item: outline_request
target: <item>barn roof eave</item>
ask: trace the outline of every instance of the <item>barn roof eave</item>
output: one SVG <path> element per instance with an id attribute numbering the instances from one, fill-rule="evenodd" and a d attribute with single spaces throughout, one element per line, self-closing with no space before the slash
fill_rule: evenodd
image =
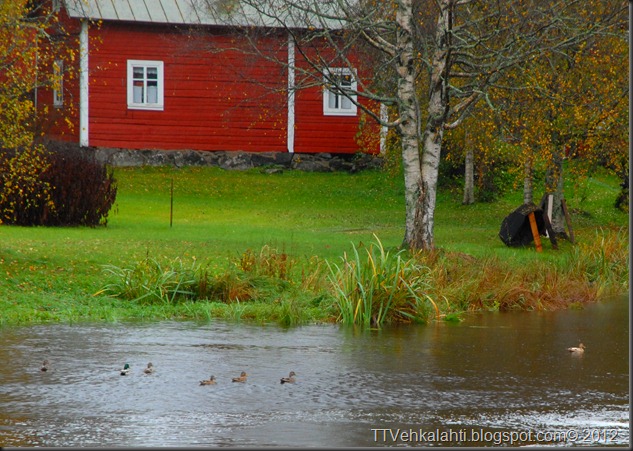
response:
<path id="1" fill-rule="evenodd" d="M 321 20 L 302 11 L 294 11 L 288 10 L 284 18 L 277 13 L 279 2 L 284 0 L 265 0 L 261 3 L 265 6 L 260 11 L 238 2 L 238 6 L 230 13 L 214 8 L 209 8 L 207 3 L 203 0 L 64 0 L 65 9 L 71 18 L 84 19 L 95 21 L 113 21 L 133 23 L 152 23 L 168 25 L 192 25 L 237 26 L 288 29 L 339 29 L 344 28 L 344 20 L 330 19 L 325 23 Z"/>

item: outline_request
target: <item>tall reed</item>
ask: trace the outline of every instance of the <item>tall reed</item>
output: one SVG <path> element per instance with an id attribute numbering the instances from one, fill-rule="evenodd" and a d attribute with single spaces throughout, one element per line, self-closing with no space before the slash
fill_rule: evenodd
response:
<path id="1" fill-rule="evenodd" d="M 339 320 L 345 324 L 353 324 L 365 326 L 381 326 L 384 322 L 401 321 L 426 321 L 429 313 L 429 302 L 435 307 L 434 301 L 425 293 L 429 287 L 428 268 L 420 264 L 403 250 L 393 253 L 385 249 L 381 241 L 374 235 L 375 241 L 365 248 L 362 254 L 354 244 L 351 257 L 344 253 L 341 264 L 326 262 L 329 269 L 329 279 L 332 284 L 336 306 L 340 313 Z"/>
<path id="2" fill-rule="evenodd" d="M 319 287 L 319 273 L 323 272 L 319 263 L 311 267 L 312 273 L 307 275 L 302 273 L 298 282 L 288 279 L 295 262 L 284 253 L 265 245 L 258 253 L 249 249 L 230 261 L 225 269 L 211 268 L 207 265 L 202 265 L 194 258 L 191 264 L 186 264 L 179 258 L 162 262 L 155 258 L 148 257 L 128 268 L 111 265 L 103 266 L 109 282 L 94 295 L 104 294 L 134 302 L 140 305 L 173 305 L 183 300 L 192 301 L 207 301 L 226 305 L 220 315 L 232 320 L 265 318 L 276 321 L 283 326 L 293 326 L 306 322 L 318 312 L 322 313 L 325 309 L 321 305 L 325 295 Z M 186 315 L 193 315 L 193 307 L 186 307 Z"/>
<path id="3" fill-rule="evenodd" d="M 627 291 L 630 264 L 628 231 L 622 227 L 613 229 L 603 228 L 597 228 L 593 239 L 583 241 L 574 247 L 570 253 L 561 262 L 561 266 L 567 269 L 570 274 L 574 274 L 576 278 L 583 277 L 589 285 L 597 287 L 599 297 Z"/>
<path id="4" fill-rule="evenodd" d="M 194 261 L 190 267 L 186 267 L 180 258 L 176 258 L 166 264 L 162 264 L 155 258 L 148 257 L 138 262 L 133 268 L 124 268 L 113 265 L 104 265 L 104 271 L 114 277 L 114 281 L 103 287 L 97 294 L 105 294 L 146 304 L 158 303 L 174 303 L 179 300 L 192 297 L 195 292 L 196 282 L 196 262 Z"/>

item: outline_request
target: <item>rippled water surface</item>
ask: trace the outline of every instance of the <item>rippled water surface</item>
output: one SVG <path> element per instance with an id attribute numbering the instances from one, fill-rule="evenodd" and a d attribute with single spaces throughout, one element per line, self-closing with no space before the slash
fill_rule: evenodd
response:
<path id="1" fill-rule="evenodd" d="M 346 446 L 542 444 L 575 445 L 629 445 L 629 327 L 628 298 L 591 305 L 580 311 L 470 315 L 464 322 L 388 328 L 364 332 L 337 326 L 308 326 L 286 330 L 277 327 L 222 323 L 171 322 L 110 324 L 50 325 L 0 328 L 0 446 Z M 583 357 L 572 357 L 565 349 L 581 341 L 588 347 Z M 278 383 L 292 369 L 298 374 L 296 385 Z M 244 385 L 230 382 L 243 370 L 250 376 Z M 198 386 L 213 373 L 219 381 L 216 386 Z M 118 370 L 127 361 L 133 369 L 129 376 L 120 376 Z M 52 370 L 44 373 L 38 369 L 43 359 L 51 360 Z M 149 360 L 157 369 L 151 376 L 142 373 Z"/>

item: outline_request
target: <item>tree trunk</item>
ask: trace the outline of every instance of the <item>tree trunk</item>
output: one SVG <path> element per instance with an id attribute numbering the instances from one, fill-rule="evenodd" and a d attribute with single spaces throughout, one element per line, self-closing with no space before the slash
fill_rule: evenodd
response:
<path id="1" fill-rule="evenodd" d="M 533 185 L 532 162 L 532 158 L 527 158 L 524 165 L 524 179 L 523 200 L 524 204 L 527 204 L 533 202 Z"/>
<path id="2" fill-rule="evenodd" d="M 414 247 L 418 249 L 430 250 L 434 248 L 434 215 L 436 203 L 437 185 L 443 134 L 447 116 L 449 103 L 448 90 L 448 74 L 450 55 L 452 21 L 453 11 L 453 0 L 441 0 L 436 35 L 436 49 L 433 55 L 429 91 L 428 115 L 423 138 L 422 177 L 416 215 L 416 235 L 414 239 Z"/>
<path id="3" fill-rule="evenodd" d="M 419 112 L 415 88 L 416 76 L 413 47 L 413 23 L 412 0 L 401 0 L 396 15 L 396 20 L 398 27 L 396 46 L 398 50 L 398 62 L 397 73 L 398 79 L 399 115 L 401 119 L 398 130 L 401 136 L 401 144 L 404 174 L 406 215 L 405 222 L 405 235 L 403 245 L 410 248 L 418 248 L 416 241 L 416 229 L 415 218 L 419 202 L 421 173 L 420 165 Z"/>
<path id="4" fill-rule="evenodd" d="M 624 212 L 629 212 L 629 180 L 628 167 L 627 170 L 623 172 L 622 179 L 622 183 L 620 184 L 621 190 L 616 199 L 615 203 L 615 207 L 620 210 Z"/>
<path id="5" fill-rule="evenodd" d="M 565 231 L 565 218 L 561 202 L 563 198 L 563 188 L 564 184 L 562 163 L 563 161 L 561 153 L 559 150 L 554 150 L 552 165 L 547 171 L 546 176 L 546 190 L 547 194 L 553 194 L 553 203 L 552 214 L 550 220 L 554 234 L 558 237 L 568 238 L 568 237 Z"/>
<path id="6" fill-rule="evenodd" d="M 474 195 L 474 157 L 473 152 L 470 148 L 466 153 L 465 160 L 464 187 L 463 205 L 470 205 L 475 202 Z"/>

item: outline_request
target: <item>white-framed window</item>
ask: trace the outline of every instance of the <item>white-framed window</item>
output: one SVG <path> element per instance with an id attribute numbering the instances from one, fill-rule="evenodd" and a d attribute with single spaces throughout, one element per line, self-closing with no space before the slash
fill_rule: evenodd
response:
<path id="1" fill-rule="evenodd" d="M 63 99 L 63 91 L 64 73 L 64 69 L 63 60 L 55 60 L 53 63 L 53 80 L 52 78 L 53 86 L 53 107 L 63 107 L 64 100 Z"/>
<path id="2" fill-rule="evenodd" d="M 61 0 L 52 0 L 52 11 L 55 12 L 55 13 L 60 11 L 61 5 Z"/>
<path id="3" fill-rule="evenodd" d="M 357 115 L 357 106 L 350 98 L 356 99 L 356 95 L 350 94 L 356 91 L 357 85 L 354 72 L 348 68 L 327 68 L 324 75 L 323 115 L 352 116 Z M 344 91 L 348 96 L 343 95 Z"/>
<path id="4" fill-rule="evenodd" d="M 164 65 L 162 61 L 128 60 L 127 75 L 127 101 L 129 109 L 157 110 L 162 111 L 164 108 Z"/>

